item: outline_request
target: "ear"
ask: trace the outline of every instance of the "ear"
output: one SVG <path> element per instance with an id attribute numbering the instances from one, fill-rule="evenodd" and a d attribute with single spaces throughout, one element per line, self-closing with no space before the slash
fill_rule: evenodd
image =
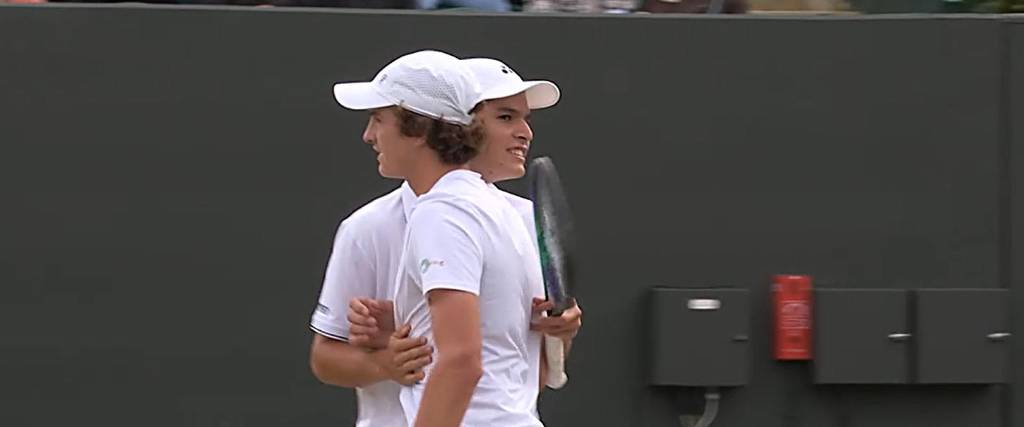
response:
<path id="1" fill-rule="evenodd" d="M 426 135 L 422 137 L 415 137 L 409 138 L 410 142 L 415 148 L 422 149 L 430 149 L 427 144 L 427 140 Z"/>

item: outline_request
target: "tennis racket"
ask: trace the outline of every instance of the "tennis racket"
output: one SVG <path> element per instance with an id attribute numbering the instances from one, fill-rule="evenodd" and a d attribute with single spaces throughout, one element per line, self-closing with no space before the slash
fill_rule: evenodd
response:
<path id="1" fill-rule="evenodd" d="M 554 308 L 548 312 L 549 316 L 558 316 L 571 306 L 572 264 L 571 260 L 573 224 L 566 196 L 557 171 L 551 159 L 547 157 L 540 157 L 531 161 L 530 167 L 529 190 L 533 205 L 546 298 L 554 303 Z M 564 363 L 564 342 L 556 337 L 545 335 L 545 342 L 548 371 L 545 383 L 548 387 L 558 389 L 564 386 L 567 380 Z"/>

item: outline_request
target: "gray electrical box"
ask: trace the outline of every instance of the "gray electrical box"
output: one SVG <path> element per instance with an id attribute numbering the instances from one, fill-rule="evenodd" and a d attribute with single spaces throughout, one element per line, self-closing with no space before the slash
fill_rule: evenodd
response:
<path id="1" fill-rule="evenodd" d="M 909 382 L 908 365 L 912 335 L 908 323 L 908 294 L 907 290 L 881 289 L 816 289 L 814 295 L 813 350 L 814 377 L 816 383 L 865 384 L 896 384 Z"/>
<path id="2" fill-rule="evenodd" d="M 1007 365 L 1009 358 L 1009 292 L 1004 289 L 918 289 L 916 293 L 916 326 L 915 339 L 917 354 L 917 382 L 933 384 L 940 383 L 1004 383 L 1008 381 Z"/>
<path id="3" fill-rule="evenodd" d="M 694 386 L 734 386 L 746 384 L 748 375 L 749 307 L 747 290 L 718 288 L 701 289 L 654 288 L 651 293 L 651 338 L 650 355 L 651 383 L 655 385 Z"/>

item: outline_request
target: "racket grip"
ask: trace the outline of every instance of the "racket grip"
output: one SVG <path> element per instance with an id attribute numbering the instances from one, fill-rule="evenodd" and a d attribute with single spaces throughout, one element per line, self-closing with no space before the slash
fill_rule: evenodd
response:
<path id="1" fill-rule="evenodd" d="M 547 377 L 545 380 L 545 385 L 553 389 L 560 389 L 566 384 L 568 379 L 565 372 L 564 359 L 564 343 L 560 338 L 548 335 L 545 335 L 545 348 L 547 367 Z"/>

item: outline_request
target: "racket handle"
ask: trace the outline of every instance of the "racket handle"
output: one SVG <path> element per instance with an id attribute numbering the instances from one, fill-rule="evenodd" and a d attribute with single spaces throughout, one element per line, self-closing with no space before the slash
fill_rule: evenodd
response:
<path id="1" fill-rule="evenodd" d="M 566 384 L 568 379 L 565 372 L 564 361 L 564 343 L 560 338 L 548 335 L 545 335 L 545 348 L 547 367 L 547 377 L 545 380 L 545 385 L 553 389 L 560 389 Z"/>

